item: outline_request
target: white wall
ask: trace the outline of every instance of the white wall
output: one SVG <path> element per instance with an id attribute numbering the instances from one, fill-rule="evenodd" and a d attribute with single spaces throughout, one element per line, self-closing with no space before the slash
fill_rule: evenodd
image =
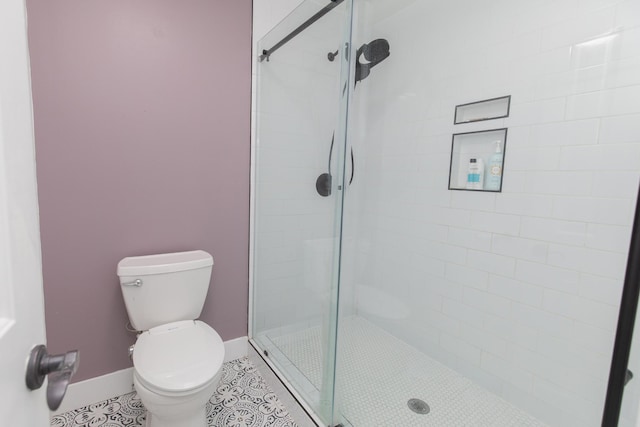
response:
<path id="1" fill-rule="evenodd" d="M 391 54 L 357 89 L 354 97 L 367 96 L 358 108 L 354 145 L 361 154 L 360 170 L 365 169 L 364 185 L 354 189 L 359 211 L 360 253 L 350 261 L 360 263 L 357 284 L 374 288 L 402 301 L 412 313 L 399 322 L 362 310 L 360 314 L 554 426 L 598 426 L 603 405 L 640 166 L 640 17 L 636 1 L 572 1 L 414 2 L 400 11 L 390 0 L 368 2 L 368 19 L 356 45 L 382 36 L 390 41 Z M 502 194 L 447 190 L 452 133 L 509 127 Z M 453 126 L 454 105 L 512 94 L 510 118 Z"/>

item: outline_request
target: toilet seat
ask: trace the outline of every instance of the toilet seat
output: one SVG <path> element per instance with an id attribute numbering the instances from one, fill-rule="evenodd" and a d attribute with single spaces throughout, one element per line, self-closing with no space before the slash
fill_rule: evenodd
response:
<path id="1" fill-rule="evenodd" d="M 137 339 L 133 353 L 133 362 L 136 376 L 141 383 L 150 390 L 160 393 L 171 394 L 181 394 L 189 392 L 196 392 L 210 383 L 221 369 L 225 354 L 223 341 L 215 330 L 201 321 L 190 320 L 174 322 L 156 327 L 142 333 Z"/>

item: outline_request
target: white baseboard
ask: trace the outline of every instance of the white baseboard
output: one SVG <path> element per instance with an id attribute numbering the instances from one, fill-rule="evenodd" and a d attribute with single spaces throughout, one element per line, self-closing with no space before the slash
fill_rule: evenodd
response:
<path id="1" fill-rule="evenodd" d="M 70 384 L 60 407 L 53 414 L 55 415 L 79 408 L 133 391 L 133 369 L 132 367 L 75 383 Z M 248 338 L 245 336 L 223 342 L 225 346 L 225 355 L 224 362 L 226 362 L 247 356 L 248 352 Z"/>
<path id="2" fill-rule="evenodd" d="M 247 336 L 243 336 L 235 339 L 229 340 L 224 342 L 225 348 L 225 356 L 224 361 L 225 363 L 236 359 L 244 357 L 248 355 L 248 345 L 249 345 Z"/>
<path id="3" fill-rule="evenodd" d="M 133 390 L 133 367 L 114 372 L 75 383 L 70 384 L 60 407 L 53 414 L 59 414 L 110 398 L 128 393 Z"/>

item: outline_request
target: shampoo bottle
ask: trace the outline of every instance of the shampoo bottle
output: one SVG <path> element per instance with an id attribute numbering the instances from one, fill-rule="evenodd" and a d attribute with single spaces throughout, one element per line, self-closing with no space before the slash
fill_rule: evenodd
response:
<path id="1" fill-rule="evenodd" d="M 466 187 L 468 189 L 479 190 L 483 190 L 484 167 L 483 160 L 478 158 L 471 158 L 469 164 L 467 176 L 467 180 Z"/>
<path id="2" fill-rule="evenodd" d="M 495 143 L 495 152 L 490 156 L 485 187 L 486 190 L 499 191 L 501 187 L 502 173 L 503 155 L 499 139 Z"/>

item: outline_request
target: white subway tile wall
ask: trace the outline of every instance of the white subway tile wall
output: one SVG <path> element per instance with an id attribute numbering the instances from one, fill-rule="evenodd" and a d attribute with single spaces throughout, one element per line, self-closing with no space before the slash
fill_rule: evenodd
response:
<path id="1" fill-rule="evenodd" d="M 489 4 L 470 1 L 417 2 L 378 14 L 390 1 L 355 2 L 368 9 L 368 18 L 358 24 L 356 46 L 382 36 L 389 40 L 392 55 L 355 89 L 351 145 L 359 155 L 355 165 L 361 176 L 347 192 L 346 203 L 359 225 L 358 235 L 369 243 L 356 254 L 346 253 L 345 263 L 358 263 L 353 281 L 398 296 L 406 293 L 411 310 L 403 320 L 390 320 L 362 310 L 357 313 L 420 349 L 429 341 L 429 355 L 457 369 L 552 426 L 596 426 L 600 424 L 640 169 L 640 12 L 634 1 L 493 1 Z M 502 194 L 447 190 L 451 133 L 508 127 Z M 512 94 L 510 117 L 481 123 L 452 125 L 455 105 Z M 626 408 L 622 425 L 631 425 L 637 408 Z M 438 304 L 423 302 L 432 297 Z"/>
<path id="2" fill-rule="evenodd" d="M 327 172 L 332 136 L 336 130 L 340 98 L 340 62 L 328 62 L 326 54 L 336 50 L 342 43 L 345 14 L 337 11 L 324 17 L 318 24 L 310 27 L 273 54 L 272 58 L 260 64 L 258 58 L 263 49 L 269 49 L 321 7 L 324 1 L 280 1 L 254 1 L 253 138 L 252 151 L 254 166 L 254 192 L 255 208 L 259 212 L 253 224 L 256 250 L 253 255 L 253 276 L 259 278 L 260 285 L 253 288 L 253 301 L 261 307 L 253 312 L 255 332 L 286 327 L 296 324 L 316 324 L 329 312 L 329 291 L 334 267 L 333 248 L 337 241 L 332 238 L 336 232 L 335 197 L 323 198 L 316 193 L 315 185 L 318 175 Z M 332 157 L 332 167 L 335 175 L 338 148 L 336 143 Z M 299 6 L 298 10 L 276 29 L 271 29 Z"/>

